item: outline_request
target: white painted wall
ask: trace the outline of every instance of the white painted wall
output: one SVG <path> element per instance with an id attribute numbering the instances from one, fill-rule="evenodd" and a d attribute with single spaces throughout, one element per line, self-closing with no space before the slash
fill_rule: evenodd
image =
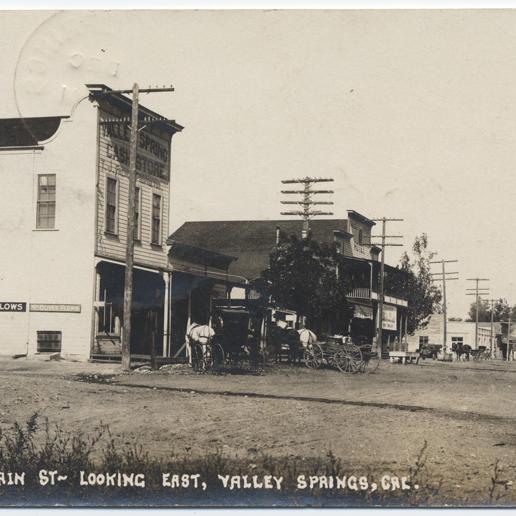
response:
<path id="1" fill-rule="evenodd" d="M 62 121 L 57 134 L 45 144 L 43 151 L 0 151 L 0 176 L 3 180 L 0 195 L 0 235 L 2 242 L 0 249 L 0 301 L 27 302 L 27 311 L 23 313 L 0 312 L 0 354 L 35 353 L 37 330 L 62 330 L 62 354 L 85 358 L 89 357 L 90 349 L 94 271 L 93 267 L 96 151 L 96 110 L 87 99 L 79 105 L 71 119 Z M 56 173 L 56 230 L 36 230 L 36 210 L 37 176 L 44 173 Z M 81 313 L 29 312 L 29 303 L 81 304 Z"/>

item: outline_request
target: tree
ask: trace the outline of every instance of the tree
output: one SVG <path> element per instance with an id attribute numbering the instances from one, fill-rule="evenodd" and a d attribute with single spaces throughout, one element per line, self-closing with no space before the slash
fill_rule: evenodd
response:
<path id="1" fill-rule="evenodd" d="M 352 288 L 350 276 L 344 272 L 345 265 L 343 258 L 337 251 L 337 247 L 319 243 L 309 236 L 301 240 L 294 235 L 280 243 L 270 255 L 269 268 L 262 272 L 261 284 L 270 300 L 277 305 L 294 310 L 299 314 L 307 317 L 308 326 L 317 331 L 345 331 L 353 314 L 353 306 L 346 300 L 346 293 Z"/>
<path id="2" fill-rule="evenodd" d="M 506 300 L 501 298 L 496 300 L 493 306 L 493 322 L 508 321 L 509 316 L 515 312 L 516 306 L 512 307 L 508 304 Z M 478 314 L 479 312 L 478 321 L 481 322 L 491 322 L 491 304 L 489 301 L 479 298 Z M 468 315 L 468 321 L 476 321 L 476 301 L 471 303 Z"/>
<path id="3" fill-rule="evenodd" d="M 407 327 L 410 334 L 414 333 L 417 329 L 425 327 L 431 314 L 441 312 L 441 302 L 442 296 L 441 291 L 432 281 L 432 276 L 430 272 L 430 263 L 435 254 L 428 250 L 428 236 L 424 233 L 415 238 L 412 248 L 412 258 L 405 252 L 401 258 L 398 268 L 403 274 L 392 274 L 385 277 L 385 291 L 406 299 L 408 303 L 408 316 Z"/>

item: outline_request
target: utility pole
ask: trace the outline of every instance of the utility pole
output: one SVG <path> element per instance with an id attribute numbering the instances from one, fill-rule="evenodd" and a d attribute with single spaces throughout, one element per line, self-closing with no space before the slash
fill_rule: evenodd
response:
<path id="1" fill-rule="evenodd" d="M 302 206 L 303 210 L 282 212 L 281 215 L 295 215 L 302 216 L 303 222 L 302 237 L 307 238 L 309 231 L 311 218 L 315 216 L 326 215 L 333 215 L 333 212 L 326 212 L 318 210 L 311 210 L 311 206 L 316 205 L 333 205 L 333 201 L 316 201 L 312 200 L 312 196 L 318 194 L 334 194 L 333 190 L 313 190 L 312 185 L 316 183 L 325 182 L 333 182 L 334 178 L 307 177 L 301 178 L 281 180 L 281 184 L 304 184 L 303 190 L 282 190 L 281 194 L 303 194 L 302 200 L 296 201 L 281 201 L 281 204 L 296 205 Z"/>
<path id="2" fill-rule="evenodd" d="M 97 99 L 101 99 L 105 96 L 111 95 L 132 94 L 132 106 L 130 123 L 129 162 L 129 168 L 128 172 L 129 186 L 127 217 L 126 255 L 123 312 L 123 325 L 121 355 L 121 365 L 123 370 L 129 370 L 131 359 L 130 355 L 131 343 L 131 335 L 133 288 L 134 242 L 136 183 L 136 166 L 139 131 L 153 123 L 157 123 L 170 120 L 160 118 L 143 120 L 143 126 L 139 127 L 139 93 L 174 92 L 173 86 L 140 89 L 136 82 L 132 89 L 116 90 L 102 90 L 98 92 L 92 92 L 92 96 Z M 109 124 L 120 124 L 127 123 L 127 120 L 103 122 Z"/>
<path id="3" fill-rule="evenodd" d="M 381 254 L 380 277 L 379 307 L 378 320 L 377 343 L 377 349 L 380 357 L 382 356 L 383 350 L 383 320 L 384 298 L 384 287 L 385 265 L 385 248 L 389 246 L 401 246 L 404 244 L 389 243 L 385 242 L 387 238 L 403 238 L 403 235 L 386 235 L 386 226 L 387 222 L 395 222 L 402 221 L 405 219 L 381 217 L 383 218 L 371 219 L 373 221 L 381 221 L 382 223 L 381 243 L 371 243 L 371 244 L 382 248 Z M 371 236 L 371 238 L 378 238 L 378 236 Z"/>
<path id="4" fill-rule="evenodd" d="M 491 305 L 490 314 L 490 359 L 494 358 L 494 303 L 498 300 L 494 299 L 490 299 L 489 301 Z"/>
<path id="5" fill-rule="evenodd" d="M 465 294 L 468 295 L 475 295 L 476 301 L 475 331 L 475 349 L 478 349 L 478 332 L 479 304 L 479 300 L 480 296 L 489 294 L 489 288 L 483 288 L 479 287 L 479 282 L 484 281 L 491 281 L 485 278 L 480 278 L 467 278 L 467 281 L 475 281 L 475 288 L 467 289 L 465 290 L 469 291 L 473 291 L 475 292 Z"/>
<path id="6" fill-rule="evenodd" d="M 432 281 L 442 281 L 443 305 L 443 355 L 445 355 L 447 351 L 447 308 L 446 285 L 446 281 L 460 279 L 456 276 L 459 272 L 446 272 L 446 263 L 457 263 L 459 260 L 446 260 L 442 259 L 437 261 L 431 261 L 430 264 L 442 264 L 442 272 L 430 273 L 432 277 Z"/>

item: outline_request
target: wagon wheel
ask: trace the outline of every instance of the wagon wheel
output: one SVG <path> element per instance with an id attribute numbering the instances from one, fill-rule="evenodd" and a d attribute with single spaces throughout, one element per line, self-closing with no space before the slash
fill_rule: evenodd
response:
<path id="1" fill-rule="evenodd" d="M 213 343 L 210 348 L 210 353 L 211 363 L 210 365 L 213 371 L 218 372 L 223 368 L 225 361 L 225 357 L 223 349 L 219 343 Z"/>
<path id="2" fill-rule="evenodd" d="M 314 369 L 320 368 L 324 360 L 324 354 L 322 349 L 320 345 L 316 343 L 313 343 L 308 345 L 304 352 L 303 357 L 305 365 L 309 368 Z"/>
<path id="3" fill-rule="evenodd" d="M 369 374 L 374 373 L 378 368 L 380 364 L 381 360 L 381 353 L 378 352 L 378 350 L 373 351 L 372 346 L 367 346 L 369 349 L 365 353 L 367 357 L 364 364 L 364 372 L 367 372 Z"/>
<path id="4" fill-rule="evenodd" d="M 362 353 L 359 347 L 353 344 L 347 344 L 335 354 L 334 359 L 335 364 L 340 371 L 345 372 L 357 372 L 361 370 L 364 362 Z"/>
<path id="5" fill-rule="evenodd" d="M 192 368 L 195 372 L 199 372 L 205 370 L 205 363 L 203 350 L 201 345 L 197 343 L 191 343 L 191 362 Z"/>

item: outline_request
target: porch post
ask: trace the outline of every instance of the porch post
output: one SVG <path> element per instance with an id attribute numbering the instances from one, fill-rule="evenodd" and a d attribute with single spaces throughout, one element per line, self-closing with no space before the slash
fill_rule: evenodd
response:
<path id="1" fill-rule="evenodd" d="M 170 307 L 169 303 L 170 281 L 170 273 L 163 271 L 162 275 L 165 285 L 164 301 L 163 324 L 163 337 L 162 356 L 167 358 L 170 354 L 170 350 L 169 345 L 170 341 L 169 328 L 169 313 Z"/>
<path id="2" fill-rule="evenodd" d="M 93 308 L 93 315 L 91 336 L 90 357 L 95 351 L 97 341 L 96 340 L 97 335 L 99 326 L 99 308 L 95 306 Z M 100 292 L 101 276 L 96 266 L 95 267 L 95 273 L 94 298 L 94 306 L 100 299 Z"/>

